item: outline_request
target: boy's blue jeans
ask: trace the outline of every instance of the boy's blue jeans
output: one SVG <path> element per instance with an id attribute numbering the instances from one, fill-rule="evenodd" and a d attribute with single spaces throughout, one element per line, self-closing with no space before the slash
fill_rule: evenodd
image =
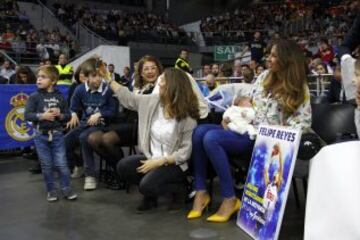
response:
<path id="1" fill-rule="evenodd" d="M 94 152 L 91 146 L 88 142 L 88 136 L 92 133 L 98 131 L 102 131 L 101 127 L 94 126 L 90 127 L 86 126 L 79 126 L 68 133 L 66 134 L 65 139 L 65 144 L 69 160 L 72 161 L 71 157 L 72 153 L 76 147 L 80 144 L 81 148 L 82 157 L 84 161 L 85 169 L 85 176 L 90 176 L 94 177 L 96 176 L 95 169 Z"/>
<path id="2" fill-rule="evenodd" d="M 49 141 L 49 134 L 39 133 L 38 132 L 34 140 L 36 148 L 40 161 L 42 169 L 43 176 L 46 184 L 47 191 L 50 192 L 56 190 L 53 172 L 54 168 L 59 172 L 61 189 L 66 190 L 70 188 L 70 172 L 67 165 L 65 145 L 63 132 L 54 132 L 51 141 Z"/>

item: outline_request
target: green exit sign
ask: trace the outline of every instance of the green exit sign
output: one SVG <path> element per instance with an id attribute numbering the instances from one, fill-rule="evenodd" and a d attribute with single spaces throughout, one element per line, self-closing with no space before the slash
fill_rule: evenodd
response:
<path id="1" fill-rule="evenodd" d="M 215 46 L 214 51 L 214 60 L 217 61 L 225 61 L 232 60 L 236 57 L 235 56 L 236 53 L 241 51 L 241 47 L 239 46 Z"/>

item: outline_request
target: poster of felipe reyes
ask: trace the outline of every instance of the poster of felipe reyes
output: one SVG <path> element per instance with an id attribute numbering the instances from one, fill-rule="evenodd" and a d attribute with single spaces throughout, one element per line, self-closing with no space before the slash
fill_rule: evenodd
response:
<path id="1" fill-rule="evenodd" d="M 279 234 L 288 193 L 295 164 L 299 145 L 300 144 L 301 134 L 300 130 L 296 130 L 283 127 L 271 126 L 265 126 L 260 126 L 254 148 L 242 199 L 242 205 L 237 217 L 237 225 L 250 235 L 254 239 L 262 240 L 273 239 L 277 239 Z"/>

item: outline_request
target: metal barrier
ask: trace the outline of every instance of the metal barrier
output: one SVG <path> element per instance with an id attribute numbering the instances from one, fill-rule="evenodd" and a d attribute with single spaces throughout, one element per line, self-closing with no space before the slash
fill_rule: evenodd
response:
<path id="1" fill-rule="evenodd" d="M 41 47 L 38 47 L 39 42 L 28 42 L 22 41 L 24 42 L 22 47 L 18 46 L 12 42 L 12 45 L 6 47 L 2 47 L 2 52 L 18 64 L 38 64 L 42 59 L 49 58 L 52 62 L 56 62 L 60 53 L 64 53 L 68 55 L 71 48 L 70 45 L 62 42 L 58 43 L 43 43 Z M 58 50 L 50 47 L 54 44 L 58 44 L 59 48 Z"/>
<path id="2" fill-rule="evenodd" d="M 320 75 L 310 74 L 312 75 L 308 75 L 308 84 L 311 96 L 322 96 L 327 95 L 327 94 L 329 90 L 331 78 L 333 77 L 333 74 L 318 74 Z M 243 77 L 216 77 L 215 80 L 218 84 L 225 84 L 242 82 L 243 81 Z M 196 81 L 202 83 L 206 81 L 206 78 L 195 78 Z"/>
<path id="3" fill-rule="evenodd" d="M 76 38 L 80 45 L 81 46 L 83 47 L 82 51 L 87 51 L 96 47 L 100 45 L 115 45 L 114 43 L 108 40 L 107 40 L 91 30 L 84 25 L 79 23 L 75 23 L 76 34 Z M 83 48 L 86 47 L 86 49 Z"/>
<path id="4" fill-rule="evenodd" d="M 4 51 L 2 50 L 0 50 L 0 56 L 4 58 L 3 59 L 9 60 L 12 64 L 16 66 L 17 64 L 17 62 L 10 56 Z"/>

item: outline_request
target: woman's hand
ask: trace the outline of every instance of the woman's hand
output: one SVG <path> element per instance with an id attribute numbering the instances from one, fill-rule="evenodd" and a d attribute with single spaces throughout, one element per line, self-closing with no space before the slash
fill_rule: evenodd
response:
<path id="1" fill-rule="evenodd" d="M 89 118 L 87 122 L 88 125 L 93 126 L 97 125 L 100 121 L 101 114 L 99 111 L 98 113 L 92 114 Z"/>
<path id="2" fill-rule="evenodd" d="M 230 129 L 228 127 L 228 125 L 231 121 L 229 117 L 225 117 L 225 119 L 224 117 L 221 123 L 222 127 L 226 130 Z"/>
<path id="3" fill-rule="evenodd" d="M 67 122 L 66 127 L 68 129 L 72 129 L 76 127 L 78 124 L 79 126 L 79 120 L 76 114 L 72 114 L 72 116 L 69 122 Z"/>
<path id="4" fill-rule="evenodd" d="M 142 161 L 141 160 L 142 165 L 141 166 L 137 168 L 137 172 L 145 174 L 150 171 L 159 167 L 163 166 L 165 163 L 165 159 L 160 158 L 158 159 L 153 159 Z"/>

